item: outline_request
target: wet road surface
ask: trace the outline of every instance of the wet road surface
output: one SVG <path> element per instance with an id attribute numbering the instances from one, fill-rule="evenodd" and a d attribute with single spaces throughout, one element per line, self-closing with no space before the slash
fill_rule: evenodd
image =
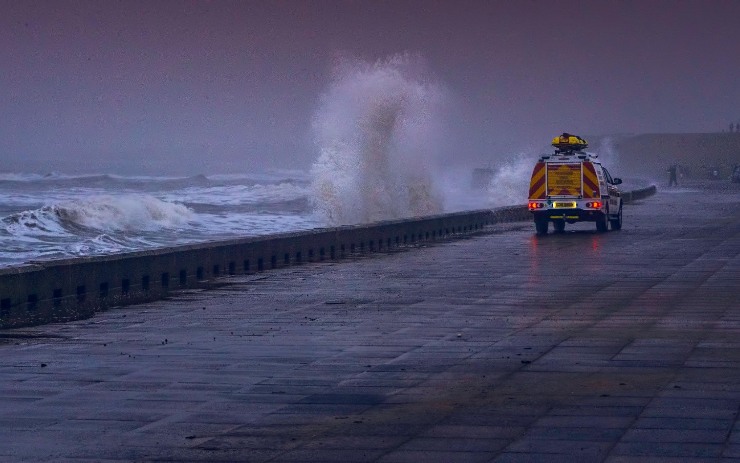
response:
<path id="1" fill-rule="evenodd" d="M 708 189 L 677 188 L 625 207 L 623 231 L 597 234 L 592 224 L 569 226 L 564 234 L 537 237 L 530 223 L 490 228 L 485 234 L 336 263 L 314 264 L 231 278 L 232 284 L 216 290 L 182 293 L 169 300 L 111 310 L 78 322 L 0 332 L 0 461 L 214 461 L 285 462 L 315 461 L 442 462 L 574 461 L 740 461 L 740 190 L 727 185 Z"/>

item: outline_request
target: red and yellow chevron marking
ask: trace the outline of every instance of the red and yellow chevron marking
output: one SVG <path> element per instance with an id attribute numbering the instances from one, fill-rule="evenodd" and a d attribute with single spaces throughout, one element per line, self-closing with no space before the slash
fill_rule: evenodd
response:
<path id="1" fill-rule="evenodd" d="M 600 191 L 599 184 L 596 172 L 594 167 L 591 162 L 583 162 L 583 198 L 600 198 Z"/>
<path id="2" fill-rule="evenodd" d="M 547 164 L 547 183 L 546 194 L 549 196 L 581 196 L 581 167 L 580 163 L 570 163 L 566 164 Z"/>
<path id="3" fill-rule="evenodd" d="M 529 192 L 529 199 L 546 199 L 545 192 L 545 175 L 546 171 L 544 162 L 538 162 L 535 166 L 531 178 Z"/>

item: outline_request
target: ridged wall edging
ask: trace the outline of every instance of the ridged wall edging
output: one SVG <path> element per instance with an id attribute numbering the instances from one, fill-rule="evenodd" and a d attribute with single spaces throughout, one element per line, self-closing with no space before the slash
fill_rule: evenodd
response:
<path id="1" fill-rule="evenodd" d="M 443 239 L 479 232 L 488 224 L 532 220 L 526 206 L 509 206 L 490 210 L 471 211 L 408 219 L 227 240 L 109 255 L 34 262 L 18 266 L 0 269 L 0 329 L 34 325 L 86 318 L 109 307 L 140 303 L 164 298 L 173 290 L 207 287 L 216 283 L 216 279 L 222 276 L 259 272 L 303 263 L 342 259 L 358 253 L 374 252 L 425 241 Z M 655 194 L 656 188 L 652 187 L 625 193 L 625 203 Z"/>

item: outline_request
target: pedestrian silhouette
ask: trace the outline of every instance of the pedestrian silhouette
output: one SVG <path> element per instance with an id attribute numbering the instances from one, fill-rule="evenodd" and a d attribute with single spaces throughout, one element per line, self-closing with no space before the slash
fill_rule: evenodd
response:
<path id="1" fill-rule="evenodd" d="M 674 164 L 670 166 L 668 170 L 669 174 L 669 187 L 672 186 L 677 186 L 677 166 L 678 165 Z"/>

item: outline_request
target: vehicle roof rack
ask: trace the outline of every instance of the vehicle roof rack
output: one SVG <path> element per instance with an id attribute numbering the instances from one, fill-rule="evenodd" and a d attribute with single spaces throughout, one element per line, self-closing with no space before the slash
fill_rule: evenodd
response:
<path id="1" fill-rule="evenodd" d="M 590 159 L 595 160 L 598 158 L 598 154 L 589 152 L 581 151 L 557 151 L 557 150 L 553 153 L 547 154 L 543 154 L 540 156 L 540 160 L 546 160 L 555 158 L 563 160 L 573 157 L 582 160 Z"/>
<path id="2" fill-rule="evenodd" d="M 541 156 L 540 160 L 544 161 L 553 157 L 568 158 L 566 157 L 573 156 L 582 160 L 599 157 L 598 155 L 584 151 L 584 149 L 588 147 L 588 142 L 584 139 L 578 136 L 565 132 L 560 135 L 553 138 L 552 145 L 555 149 L 554 154 L 546 154 Z"/>

